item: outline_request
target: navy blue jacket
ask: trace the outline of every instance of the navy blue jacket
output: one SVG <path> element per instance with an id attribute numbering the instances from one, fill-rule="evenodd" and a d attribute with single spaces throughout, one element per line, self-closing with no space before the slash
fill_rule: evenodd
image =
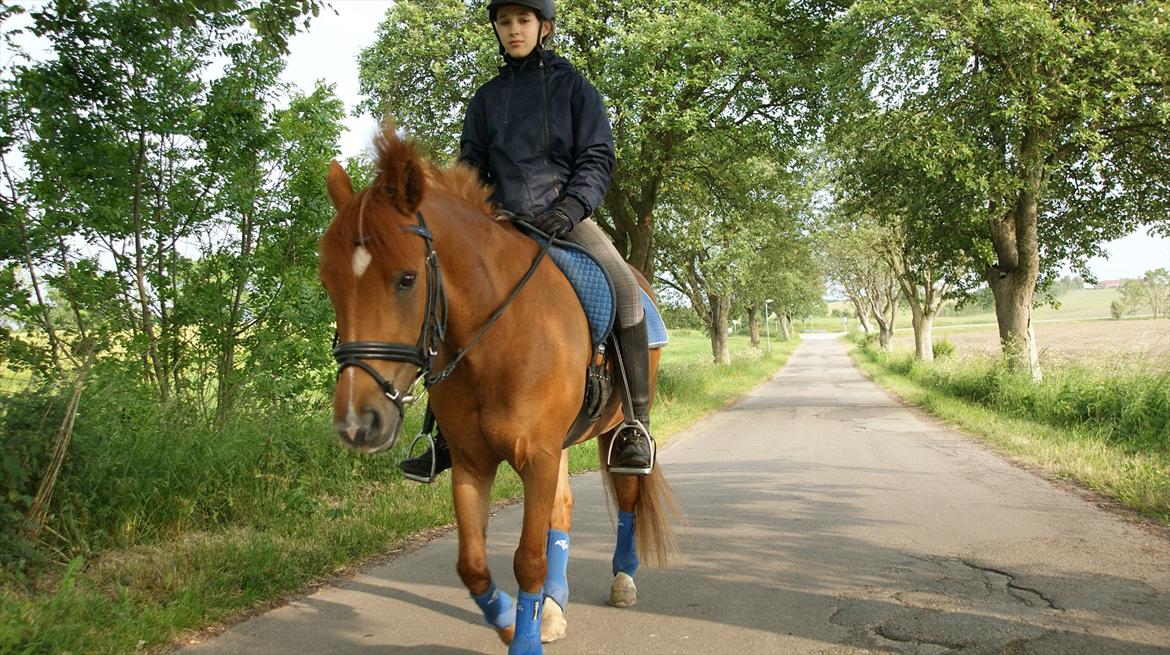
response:
<path id="1" fill-rule="evenodd" d="M 599 93 L 565 59 L 546 50 L 538 50 L 520 62 L 505 56 L 506 65 L 474 94 L 465 114 L 460 147 L 460 159 L 478 170 L 482 181 L 494 187 L 493 201 L 502 208 L 517 214 L 537 215 L 559 203 L 562 208 L 576 200 L 585 210 L 565 212 L 576 222 L 592 213 L 604 200 L 615 159 L 611 130 L 607 113 Z"/>

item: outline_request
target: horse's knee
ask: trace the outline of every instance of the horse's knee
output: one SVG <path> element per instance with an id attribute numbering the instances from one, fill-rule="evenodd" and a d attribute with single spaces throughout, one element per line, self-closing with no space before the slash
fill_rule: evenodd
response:
<path id="1" fill-rule="evenodd" d="M 521 546 L 515 551 L 514 560 L 514 574 L 521 589 L 526 591 L 540 589 L 547 574 L 547 562 L 544 544 L 540 544 L 540 548 L 535 550 Z"/>
<path id="2" fill-rule="evenodd" d="M 490 573 L 485 559 L 481 557 L 461 559 L 456 564 L 457 572 L 464 585 L 472 595 L 478 595 L 484 593 L 489 587 L 491 580 Z"/>

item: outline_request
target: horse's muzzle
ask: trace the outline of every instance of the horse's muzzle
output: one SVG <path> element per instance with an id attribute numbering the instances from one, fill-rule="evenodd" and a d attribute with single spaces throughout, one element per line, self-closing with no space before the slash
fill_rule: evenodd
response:
<path id="1" fill-rule="evenodd" d="M 396 443 L 402 422 L 402 416 L 396 411 L 386 411 L 380 408 L 366 408 L 358 415 L 351 412 L 343 421 L 334 421 L 334 428 L 342 445 L 349 449 L 368 454 L 379 452 L 390 448 Z"/>

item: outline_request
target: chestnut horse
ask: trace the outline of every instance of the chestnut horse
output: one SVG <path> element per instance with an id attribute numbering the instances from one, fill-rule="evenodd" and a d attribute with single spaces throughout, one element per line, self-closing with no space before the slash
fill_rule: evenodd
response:
<path id="1" fill-rule="evenodd" d="M 340 368 L 333 401 L 333 425 L 344 446 L 370 454 L 393 446 L 402 426 L 403 407 L 420 376 L 428 384 L 430 405 L 448 441 L 453 462 L 451 479 L 458 530 L 458 575 L 511 653 L 541 653 L 541 644 L 564 636 L 565 572 L 573 500 L 568 481 L 568 458 L 563 442 L 583 403 L 586 370 L 594 354 L 587 320 L 569 282 L 548 257 L 537 261 L 541 248 L 507 221 L 495 220 L 487 190 L 472 170 L 459 164 L 446 171 L 424 163 L 412 142 L 402 141 L 389 126 L 376 140 L 379 171 L 370 187 L 355 193 L 346 172 L 334 161 L 326 185 L 337 215 L 320 241 L 320 277 L 335 308 Z M 669 488 L 657 468 L 648 476 L 606 475 L 608 494 L 620 513 L 610 603 L 621 608 L 637 600 L 632 577 L 640 555 L 662 565 L 674 539 L 666 514 L 675 508 Z M 491 486 L 502 461 L 508 461 L 524 483 L 523 531 L 512 562 L 519 591 L 517 600 L 497 589 L 487 565 L 485 542 Z M 603 454 L 622 418 L 616 392 L 584 438 L 597 437 Z M 650 358 L 653 381 L 661 354 L 655 349 Z"/>

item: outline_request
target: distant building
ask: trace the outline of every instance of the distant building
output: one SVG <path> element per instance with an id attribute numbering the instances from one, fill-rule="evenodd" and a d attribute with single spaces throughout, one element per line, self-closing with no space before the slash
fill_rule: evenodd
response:
<path id="1" fill-rule="evenodd" d="M 1119 288 L 1124 285 L 1125 279 L 1118 279 L 1114 280 L 1099 280 L 1094 289 L 1108 289 Z"/>

